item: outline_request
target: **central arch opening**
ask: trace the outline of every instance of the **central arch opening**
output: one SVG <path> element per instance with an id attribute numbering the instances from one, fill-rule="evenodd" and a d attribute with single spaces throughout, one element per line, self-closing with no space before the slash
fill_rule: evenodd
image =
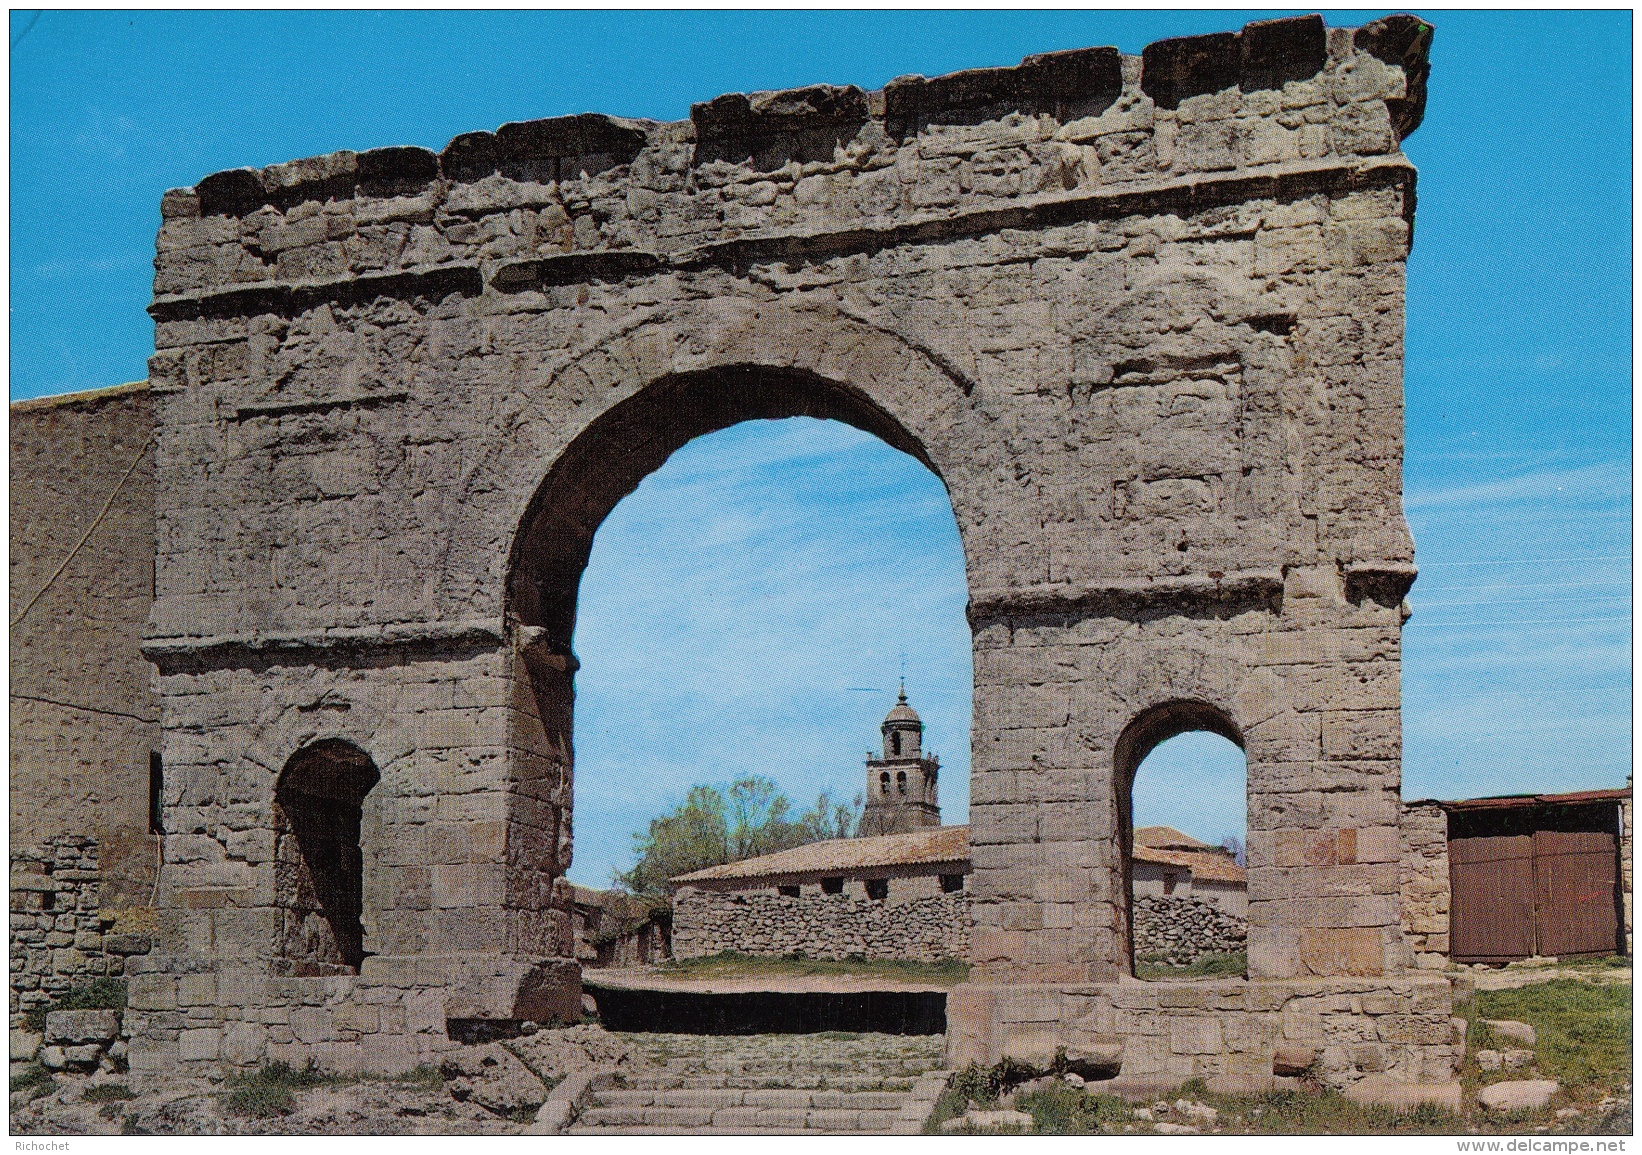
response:
<path id="1" fill-rule="evenodd" d="M 630 862 L 634 835 L 701 785 L 723 786 L 751 775 L 771 780 L 793 803 L 792 820 L 823 790 L 845 805 L 870 790 L 863 758 L 895 696 L 903 660 L 913 696 L 949 769 L 942 819 L 949 825 L 965 820 L 972 679 L 964 562 L 951 502 L 920 444 L 860 391 L 804 373 L 741 367 L 660 381 L 599 418 L 563 453 L 533 505 L 513 564 L 512 612 L 528 640 L 524 652 L 544 722 L 575 740 L 575 853 L 570 875 L 580 886 L 601 887 Z"/>

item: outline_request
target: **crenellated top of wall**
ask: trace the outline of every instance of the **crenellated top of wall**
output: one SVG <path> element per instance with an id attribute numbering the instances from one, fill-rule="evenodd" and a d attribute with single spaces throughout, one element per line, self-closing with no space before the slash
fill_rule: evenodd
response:
<path id="1" fill-rule="evenodd" d="M 976 232 L 1010 226 L 1008 213 L 1101 196 L 1199 198 L 1205 181 L 1294 180 L 1343 167 L 1407 166 L 1395 154 L 1423 115 L 1431 27 L 1416 17 L 1396 14 L 1356 29 L 1327 29 L 1319 15 L 1253 23 L 1236 32 L 1159 41 L 1136 57 L 1096 47 L 1027 57 L 1018 66 L 895 79 L 879 92 L 830 85 L 721 97 L 693 106 L 690 120 L 666 123 L 589 114 L 523 122 L 457 136 L 439 153 L 416 147 L 380 148 L 216 173 L 163 197 L 152 314 L 162 323 L 305 307 L 309 303 L 412 289 L 421 295 L 511 293 L 695 266 L 804 255 L 842 237 L 853 249 L 973 218 Z"/>

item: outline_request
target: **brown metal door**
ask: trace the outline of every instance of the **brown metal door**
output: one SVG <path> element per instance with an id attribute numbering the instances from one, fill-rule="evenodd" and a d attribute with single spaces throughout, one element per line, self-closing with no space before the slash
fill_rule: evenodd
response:
<path id="1" fill-rule="evenodd" d="M 1488 962 L 1530 957 L 1535 951 L 1535 880 L 1533 864 L 1534 838 L 1528 835 L 1459 838 L 1450 842 L 1451 899 L 1450 954 L 1455 962 Z"/>
<path id="2" fill-rule="evenodd" d="M 1536 929 L 1539 954 L 1560 957 L 1616 953 L 1618 929 L 1616 906 L 1617 847 L 1612 832 L 1566 832 L 1539 830 L 1533 833 L 1533 857 L 1537 900 Z"/>

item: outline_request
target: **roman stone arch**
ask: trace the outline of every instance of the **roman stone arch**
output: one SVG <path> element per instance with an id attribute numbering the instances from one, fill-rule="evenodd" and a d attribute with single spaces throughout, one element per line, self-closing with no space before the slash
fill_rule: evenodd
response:
<path id="1" fill-rule="evenodd" d="M 452 539 L 444 577 L 447 591 L 472 585 L 489 606 L 529 619 L 529 602 L 518 603 L 518 561 L 537 521 L 548 516 L 554 478 L 578 467 L 572 446 L 599 425 L 603 437 L 614 435 L 617 421 L 642 424 L 655 406 L 676 405 L 695 430 L 685 440 L 744 419 L 772 416 L 829 416 L 866 430 L 923 462 L 944 482 L 963 537 L 976 486 L 1002 463 L 977 453 L 977 384 L 957 358 L 944 355 L 928 340 L 901 333 L 905 325 L 830 301 L 753 301 L 734 292 L 709 299 L 635 309 L 561 350 L 546 336 L 532 340 L 529 362 L 499 399 L 493 422 L 506 433 L 475 446 L 476 460 L 465 472 L 459 503 L 487 516 L 477 531 Z M 659 452 L 659 441 L 628 447 L 654 462 L 631 480 L 635 484 L 684 441 Z M 623 477 L 642 467 L 638 459 L 621 464 Z"/>
<path id="2" fill-rule="evenodd" d="M 579 583 L 598 527 L 618 502 L 687 441 L 746 420 L 805 416 L 837 420 L 864 430 L 920 461 L 944 482 L 956 508 L 961 499 L 940 465 L 943 456 L 964 481 L 961 419 L 970 382 L 894 334 L 836 311 L 722 301 L 656 315 L 597 344 L 547 376 L 540 388 L 586 396 L 593 415 L 555 455 L 531 491 L 509 553 L 506 605 L 520 684 L 530 688 L 510 728 L 510 863 L 545 862 L 559 873 L 570 865 L 575 657 L 571 651 Z M 556 905 L 551 879 L 539 876 L 531 892 Z"/>
<path id="3" fill-rule="evenodd" d="M 384 782 L 337 776 L 383 859 L 362 900 L 356 975 L 294 979 L 351 1048 L 385 1069 L 435 1061 L 457 1022 L 575 1017 L 581 1004 L 571 937 L 571 699 L 575 592 L 594 530 L 614 503 L 688 438 L 748 417 L 823 416 L 854 423 L 924 461 L 945 484 L 963 544 L 975 669 L 970 804 L 972 979 L 948 1000 L 951 1065 L 1123 1041 L 1125 1071 L 1207 1076 L 1270 1066 L 1276 1029 L 1305 1031 L 1340 1086 L 1386 1070 L 1409 1082 L 1453 1075 L 1444 979 L 1406 977 L 1397 905 L 1401 601 L 1416 573 L 1401 505 L 1403 300 L 1416 179 L 1399 143 L 1420 121 L 1431 27 L 1410 15 L 1334 30 L 1312 15 L 1151 45 L 1138 58 L 1100 47 L 1029 58 L 1016 67 L 892 81 L 880 95 L 829 86 L 708 101 L 674 125 L 587 114 L 461 135 L 442 152 L 393 147 L 214 174 L 165 195 L 155 269 L 155 595 L 141 648 L 155 665 L 167 780 L 162 910 L 165 943 L 134 990 L 132 1064 L 217 1063 L 203 1036 L 164 1019 L 184 977 L 221 966 L 266 978 L 279 925 L 270 795 L 292 751 L 343 738 L 370 755 Z M 1250 979 L 1212 1004 L 1242 1018 L 1223 1034 L 1128 982 L 1119 797 L 1126 762 L 1183 701 L 1209 708 L 1241 737 L 1249 764 Z M 218 984 L 237 1055 L 254 1064 L 269 1046 L 249 980 Z M 1351 1010 L 1321 1023 L 1306 1007 L 1323 989 Z"/>

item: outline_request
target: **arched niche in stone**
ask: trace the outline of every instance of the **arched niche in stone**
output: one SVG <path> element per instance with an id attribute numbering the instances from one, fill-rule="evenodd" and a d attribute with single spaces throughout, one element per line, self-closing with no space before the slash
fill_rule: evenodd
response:
<path id="1" fill-rule="evenodd" d="M 275 952 L 275 971 L 298 976 L 357 973 L 366 954 L 362 922 L 364 863 L 360 834 L 364 800 L 381 776 L 369 755 L 349 741 L 325 738 L 304 747 L 289 759 L 276 782 L 274 804 L 276 905 L 281 913 Z"/>

